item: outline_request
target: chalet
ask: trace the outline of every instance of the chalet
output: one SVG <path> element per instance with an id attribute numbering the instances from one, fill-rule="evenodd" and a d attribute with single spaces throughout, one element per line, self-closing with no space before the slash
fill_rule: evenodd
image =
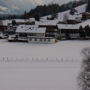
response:
<path id="1" fill-rule="evenodd" d="M 24 41 L 34 43 L 55 43 L 56 39 L 52 37 L 47 37 L 46 34 L 46 28 L 44 27 L 39 27 L 36 25 L 19 25 L 16 30 L 16 32 L 15 36 L 11 37 L 13 36 L 9 36 L 8 40 L 11 41 L 15 41 L 13 40 L 20 41 Z"/>
<path id="2" fill-rule="evenodd" d="M 8 22 L 8 31 L 9 35 L 14 34 L 15 34 L 15 32 L 18 26 L 21 25 L 35 25 L 35 18 L 31 18 L 26 20 L 22 19 L 19 19 L 11 20 L 11 22 Z"/>
<path id="3" fill-rule="evenodd" d="M 41 27 L 46 28 L 46 37 L 50 37 L 57 38 L 58 36 L 58 30 L 57 25 L 58 21 L 56 20 L 49 20 L 51 21 L 41 22 L 39 24 L 40 29 L 41 28 L 43 28 Z"/>
<path id="4" fill-rule="evenodd" d="M 81 26 L 77 25 L 75 25 L 71 24 L 73 25 L 69 24 L 58 24 L 57 26 L 59 30 L 59 34 L 61 39 L 75 39 L 79 38 L 80 34 L 79 36 L 79 27 Z"/>
<path id="5" fill-rule="evenodd" d="M 76 24 L 81 22 L 82 16 L 81 14 L 77 14 L 71 15 L 69 13 L 67 21 L 68 24 Z"/>

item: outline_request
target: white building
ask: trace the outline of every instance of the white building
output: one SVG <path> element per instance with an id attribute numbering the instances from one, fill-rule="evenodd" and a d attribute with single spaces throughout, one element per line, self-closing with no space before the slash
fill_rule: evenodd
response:
<path id="1" fill-rule="evenodd" d="M 11 36 L 10 35 L 8 39 L 9 41 L 14 40 L 21 41 L 25 41 L 33 43 L 55 43 L 56 39 L 55 41 L 55 38 L 51 37 L 46 37 L 46 28 L 41 27 L 43 28 L 41 28 L 36 25 L 19 25 L 16 30 L 16 37 L 13 37 L 13 40 Z"/>

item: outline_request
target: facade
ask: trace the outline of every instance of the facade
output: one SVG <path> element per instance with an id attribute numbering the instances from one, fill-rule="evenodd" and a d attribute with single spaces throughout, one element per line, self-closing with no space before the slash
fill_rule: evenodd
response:
<path id="1" fill-rule="evenodd" d="M 76 39 L 80 38 L 79 32 L 79 28 L 80 26 L 79 25 L 75 25 L 63 24 L 59 24 L 56 26 L 58 26 L 60 38 L 63 39 Z"/>
<path id="2" fill-rule="evenodd" d="M 57 25 L 58 21 L 56 20 L 57 21 L 53 20 L 48 20 L 50 21 L 46 22 L 39 23 L 39 27 L 42 28 L 46 28 L 46 32 L 45 36 L 47 37 L 51 37 L 56 38 L 58 37 L 58 29 Z"/>
<path id="3" fill-rule="evenodd" d="M 48 37 L 50 37 L 57 38 L 58 34 L 58 29 L 56 25 L 39 25 L 39 27 L 41 27 L 46 28 L 46 32 L 45 36 Z"/>
<path id="4" fill-rule="evenodd" d="M 68 15 L 67 23 L 70 24 L 75 24 L 80 23 L 82 19 L 82 15 L 80 14 L 69 15 L 71 14 Z"/>
<path id="5" fill-rule="evenodd" d="M 33 43 L 55 43 L 56 39 L 55 41 L 55 38 L 51 37 L 46 37 L 46 28 L 41 27 L 43 28 L 41 28 L 36 25 L 19 25 L 16 30 L 16 37 L 13 36 L 13 40 L 11 36 L 9 36 L 8 40 L 10 41 L 14 40 L 19 41 L 23 41 Z"/>

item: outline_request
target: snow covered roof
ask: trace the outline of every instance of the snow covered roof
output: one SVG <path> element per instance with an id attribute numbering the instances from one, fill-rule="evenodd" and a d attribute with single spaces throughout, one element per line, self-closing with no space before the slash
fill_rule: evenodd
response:
<path id="1" fill-rule="evenodd" d="M 78 14 L 72 15 L 69 14 L 68 17 L 69 20 L 76 20 L 78 18 L 82 18 L 82 15 L 81 14 L 77 15 Z"/>
<path id="2" fill-rule="evenodd" d="M 25 19 L 13 19 L 17 22 L 26 22 Z"/>
<path id="3" fill-rule="evenodd" d="M 57 20 L 48 20 L 44 21 L 38 22 L 38 25 L 44 25 L 49 26 L 47 25 L 56 26 L 59 21 Z"/>
<path id="4" fill-rule="evenodd" d="M 4 23 L 2 24 L 6 26 L 13 21 L 9 20 L 3 20 L 2 22 Z"/>
<path id="5" fill-rule="evenodd" d="M 26 21 L 32 22 L 35 22 L 35 18 L 30 18 Z"/>
<path id="6" fill-rule="evenodd" d="M 12 20 L 3 20 L 3 25 L 7 26 L 8 24 L 12 23 Z M 13 19 L 17 22 L 22 22 L 22 23 L 27 21 L 23 20 L 25 19 Z"/>
<path id="7" fill-rule="evenodd" d="M 46 32 L 46 28 L 40 28 L 36 25 L 19 25 L 16 30 L 17 33 L 45 33 Z"/>
<path id="8" fill-rule="evenodd" d="M 79 29 L 80 26 L 77 24 L 74 25 L 70 24 L 58 24 L 57 27 L 58 25 L 58 29 Z"/>
<path id="9" fill-rule="evenodd" d="M 90 20 L 87 20 L 79 24 L 80 26 L 84 27 L 88 25 L 90 26 Z"/>
<path id="10" fill-rule="evenodd" d="M 75 20 L 76 19 L 75 15 L 70 15 L 70 13 L 68 16 L 68 20 Z"/>
<path id="11" fill-rule="evenodd" d="M 84 5 L 81 5 L 75 8 L 78 12 L 79 14 L 85 12 L 86 10 L 87 4 L 82 4 Z"/>

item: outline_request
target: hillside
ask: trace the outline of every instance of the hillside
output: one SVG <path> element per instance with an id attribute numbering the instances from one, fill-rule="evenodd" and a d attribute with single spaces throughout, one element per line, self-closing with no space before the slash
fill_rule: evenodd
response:
<path id="1" fill-rule="evenodd" d="M 63 21 L 64 15 L 65 14 L 69 14 L 70 10 L 68 10 L 63 12 L 57 13 L 57 17 L 58 16 L 56 20 L 61 21 Z M 84 5 L 81 5 L 75 8 L 78 12 L 78 14 L 79 14 L 86 11 L 87 4 L 82 4 Z M 46 16 L 40 18 L 43 20 L 47 20 L 47 17 L 52 16 L 50 15 Z"/>
<path id="2" fill-rule="evenodd" d="M 54 14 L 56 13 L 65 11 L 78 6 L 83 4 L 86 3 L 86 2 L 82 0 L 80 1 L 74 1 L 68 2 L 67 0 L 67 2 L 63 4 L 62 3 L 61 4 L 62 0 L 59 1 L 59 0 L 54 1 L 53 3 L 45 0 L 46 1 L 37 0 L 39 1 L 35 0 L 30 0 L 32 1 L 24 0 L 25 1 L 19 0 L 18 1 L 12 0 L 0 0 L 0 18 L 3 19 L 12 19 L 9 17 L 16 18 L 27 18 L 39 16 L 40 17 L 45 16 L 50 14 Z M 22 14 L 21 15 L 21 16 L 18 15 Z M 3 15 L 4 17 L 1 16 Z M 24 16 L 23 14 L 24 12 Z"/>

